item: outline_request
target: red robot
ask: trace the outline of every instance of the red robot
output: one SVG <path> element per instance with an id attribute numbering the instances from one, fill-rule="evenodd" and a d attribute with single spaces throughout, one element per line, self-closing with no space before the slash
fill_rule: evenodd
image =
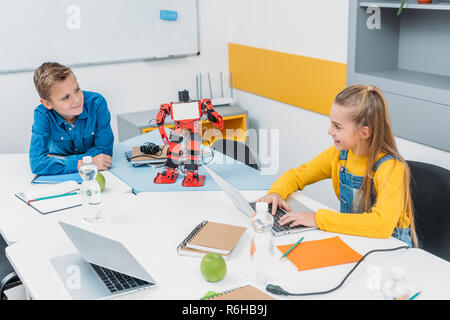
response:
<path id="1" fill-rule="evenodd" d="M 207 115 L 208 119 L 216 129 L 223 130 L 223 118 L 215 111 L 210 99 L 205 99 L 194 101 L 190 100 L 188 90 L 178 92 L 180 102 L 167 104 L 162 104 L 156 118 L 157 125 L 164 143 L 170 145 L 167 154 L 167 159 L 164 165 L 164 171 L 159 173 L 154 179 L 154 183 L 163 184 L 174 183 L 178 176 L 178 169 L 183 155 L 185 156 L 184 165 L 184 170 L 185 176 L 181 185 L 187 187 L 203 186 L 205 177 L 206 176 L 198 174 L 198 161 L 200 152 L 201 134 L 202 134 L 200 120 L 203 115 Z M 164 127 L 165 119 L 169 114 L 175 123 L 175 127 L 171 134 L 169 139 Z"/>

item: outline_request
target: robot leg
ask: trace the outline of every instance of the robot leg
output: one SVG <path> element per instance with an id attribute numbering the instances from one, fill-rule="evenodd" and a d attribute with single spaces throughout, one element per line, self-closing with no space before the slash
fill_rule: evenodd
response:
<path id="1" fill-rule="evenodd" d="M 178 177 L 178 173 L 179 161 L 180 155 L 181 141 L 178 140 L 179 136 L 177 132 L 171 139 L 169 146 L 169 149 L 167 153 L 167 159 L 164 165 L 164 171 L 157 174 L 157 175 L 154 179 L 154 183 L 161 184 L 167 184 L 174 183 Z"/>
<path id="2" fill-rule="evenodd" d="M 185 178 L 183 179 L 182 186 L 189 187 L 196 187 L 204 185 L 205 175 L 198 175 L 198 163 L 200 146 L 201 136 L 197 120 L 194 124 L 193 132 L 191 134 L 191 140 L 189 141 L 187 153 L 186 157 L 185 170 Z"/>

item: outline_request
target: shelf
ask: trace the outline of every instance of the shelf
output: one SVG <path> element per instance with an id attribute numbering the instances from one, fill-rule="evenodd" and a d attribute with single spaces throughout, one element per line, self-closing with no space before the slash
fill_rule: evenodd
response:
<path id="1" fill-rule="evenodd" d="M 450 51 L 450 39 L 448 35 L 450 28 L 450 0 L 435 1 L 431 4 L 423 5 L 414 0 L 407 0 L 404 9 L 415 9 L 405 11 L 398 17 L 396 13 L 401 4 L 401 0 L 356 0 L 349 3 L 349 27 L 347 73 L 347 84 L 361 83 L 374 85 L 380 88 L 384 94 L 389 110 L 392 126 L 396 136 L 450 152 L 450 127 L 447 123 L 450 118 L 450 61 L 447 56 Z M 368 28 L 367 19 L 371 13 L 365 9 L 370 6 L 380 7 L 382 12 L 380 28 Z"/>
<path id="2" fill-rule="evenodd" d="M 222 131 L 213 127 L 209 120 L 202 121 L 202 136 L 203 144 L 208 146 L 212 145 L 214 141 L 224 139 L 235 140 L 241 142 L 245 142 L 247 137 L 246 138 L 247 122 L 247 113 L 242 113 L 244 114 L 229 116 L 224 116 L 223 119 L 224 128 Z M 146 127 L 142 129 L 142 134 L 159 129 L 154 127 Z M 170 125 L 165 125 L 164 128 L 174 129 L 174 125 L 172 124 Z"/>
<path id="3" fill-rule="evenodd" d="M 407 0 L 403 8 L 404 9 L 409 9 L 432 10 L 450 10 L 450 1 L 434 1 L 430 4 L 420 4 L 415 0 Z M 371 7 L 390 8 L 394 8 L 398 9 L 402 1 L 400 0 L 388 0 L 384 1 L 368 1 L 360 2 L 360 7 Z"/>
<path id="4" fill-rule="evenodd" d="M 388 69 L 362 73 L 360 74 L 372 77 L 381 78 L 386 80 L 398 82 L 405 89 L 403 90 L 397 84 L 395 90 L 391 90 L 390 86 L 385 87 L 386 90 L 391 92 L 396 91 L 400 94 L 407 95 L 418 99 L 430 101 L 441 104 L 448 104 L 450 96 L 450 77 L 428 73 L 396 68 L 394 69 Z M 413 88 L 410 86 L 412 85 L 417 86 Z"/>

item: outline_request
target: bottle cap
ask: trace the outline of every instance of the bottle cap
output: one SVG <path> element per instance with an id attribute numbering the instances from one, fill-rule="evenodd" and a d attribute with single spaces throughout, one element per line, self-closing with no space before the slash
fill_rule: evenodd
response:
<path id="1" fill-rule="evenodd" d="M 404 278 L 405 276 L 405 270 L 402 266 L 398 266 L 392 266 L 390 269 L 390 274 L 392 279 L 395 280 L 400 280 Z"/>
<path id="2" fill-rule="evenodd" d="M 256 202 L 256 212 L 267 212 L 268 210 L 268 204 L 265 202 Z"/>
<path id="3" fill-rule="evenodd" d="M 82 159 L 83 164 L 88 164 L 92 163 L 92 157 L 90 156 L 84 156 Z"/>

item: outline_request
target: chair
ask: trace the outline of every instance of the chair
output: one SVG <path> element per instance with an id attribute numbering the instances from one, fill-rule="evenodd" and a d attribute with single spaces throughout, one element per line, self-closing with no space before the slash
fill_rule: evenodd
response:
<path id="1" fill-rule="evenodd" d="M 411 194 L 414 206 L 416 231 L 421 248 L 450 262 L 450 171 L 446 169 L 430 164 L 413 161 L 407 161 L 411 172 Z"/>
<path id="2" fill-rule="evenodd" d="M 215 141 L 212 145 L 213 149 L 226 155 L 253 168 L 258 170 L 259 168 L 258 160 L 257 156 L 253 153 L 247 145 L 238 141 L 226 139 L 221 139 Z"/>
<path id="3" fill-rule="evenodd" d="M 0 294 L 0 300 L 6 300 L 6 295 L 5 297 L 4 291 L 14 287 L 21 283 L 18 277 L 9 263 L 6 257 L 5 253 L 5 249 L 7 245 L 3 238 L 0 235 Z"/>

